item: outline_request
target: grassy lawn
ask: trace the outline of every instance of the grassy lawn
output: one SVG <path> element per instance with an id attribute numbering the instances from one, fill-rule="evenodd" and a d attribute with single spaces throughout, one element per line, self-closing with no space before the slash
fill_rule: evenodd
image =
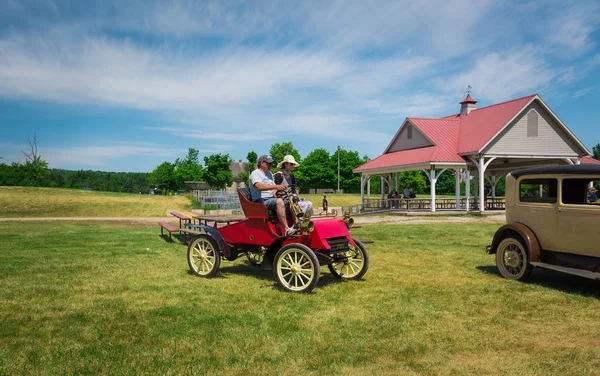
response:
<path id="1" fill-rule="evenodd" d="M 167 210 L 191 210 L 191 204 L 189 199 L 183 196 L 161 196 L 103 192 L 66 189 L 23 187 L 8 187 L 0 186 L 0 217 L 8 218 L 25 217 L 131 217 L 162 216 L 166 215 Z"/>
<path id="2" fill-rule="evenodd" d="M 360 194 L 326 194 L 328 202 L 330 207 L 339 207 L 344 206 L 357 205 L 361 203 Z M 315 208 L 322 207 L 323 194 L 300 194 L 299 196 L 304 198 L 307 200 L 312 202 Z"/>
<path id="3" fill-rule="evenodd" d="M 234 374 L 319 374 L 460 375 L 464 374 L 543 375 L 597 375 L 600 368 L 600 291 L 598 282 L 536 269 L 529 284 L 500 279 L 493 264 L 493 258 L 482 251 L 498 226 L 477 224 L 449 224 L 366 226 L 352 231 L 358 238 L 373 239 L 376 244 L 368 244 L 372 264 L 363 281 L 340 283 L 325 269 L 319 284 L 312 294 L 300 295 L 281 292 L 270 275 L 240 259 L 234 262 L 223 261 L 218 277 L 206 281 L 187 274 L 186 246 L 160 239 L 158 226 L 151 227 L 95 223 L 2 223 L 0 228 L 0 374 Z"/>

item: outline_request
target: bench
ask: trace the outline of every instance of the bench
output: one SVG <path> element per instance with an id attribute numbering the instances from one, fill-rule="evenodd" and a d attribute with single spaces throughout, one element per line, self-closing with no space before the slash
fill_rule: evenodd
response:
<path id="1" fill-rule="evenodd" d="M 163 229 L 168 231 L 169 233 L 169 238 L 172 239 L 172 234 L 173 232 L 177 232 L 181 231 L 169 223 L 165 222 L 159 222 L 159 224 L 161 227 L 161 236 L 164 236 Z"/>
<path id="2" fill-rule="evenodd" d="M 171 211 L 170 214 L 179 219 L 179 227 L 182 228 L 182 221 L 188 221 L 192 220 L 192 218 L 184 214 L 180 213 L 176 211 Z"/>
<path id="3" fill-rule="evenodd" d="M 187 243 L 187 234 L 194 235 L 198 235 L 202 234 L 202 232 L 194 230 L 187 228 L 183 228 L 179 231 L 184 234 L 184 243 L 188 244 Z M 199 225 L 195 225 L 193 226 L 197 226 Z"/>

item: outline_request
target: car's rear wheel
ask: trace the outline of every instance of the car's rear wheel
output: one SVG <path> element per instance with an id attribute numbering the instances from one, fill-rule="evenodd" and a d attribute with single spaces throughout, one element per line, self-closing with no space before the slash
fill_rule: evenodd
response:
<path id="1" fill-rule="evenodd" d="M 188 264 L 192 273 L 200 277 L 209 278 L 214 277 L 218 271 L 221 258 L 218 246 L 215 240 L 209 235 L 202 234 L 193 239 L 188 246 Z"/>
<path id="2" fill-rule="evenodd" d="M 293 243 L 285 246 L 280 249 L 275 256 L 274 263 L 274 276 L 280 286 L 286 291 L 303 293 L 310 292 L 316 285 L 320 277 L 320 264 L 314 252 L 308 246 L 298 243 Z"/>
<path id="3" fill-rule="evenodd" d="M 261 265 L 263 261 L 264 252 L 263 252 L 259 249 L 253 249 L 255 250 L 248 251 L 246 254 L 248 261 L 253 265 Z"/>
<path id="4" fill-rule="evenodd" d="M 496 264 L 500 273 L 504 278 L 522 281 L 526 280 L 530 275 L 534 267 L 529 263 L 528 252 L 527 248 L 521 238 L 517 236 L 507 236 L 498 245 L 496 253 Z"/>
<path id="5" fill-rule="evenodd" d="M 369 264 L 369 257 L 365 247 L 358 239 L 353 239 L 356 245 L 350 245 L 350 250 L 346 252 L 346 258 L 342 261 L 332 263 L 328 265 L 329 269 L 334 276 L 343 280 L 356 280 L 361 278 L 367 272 Z"/>

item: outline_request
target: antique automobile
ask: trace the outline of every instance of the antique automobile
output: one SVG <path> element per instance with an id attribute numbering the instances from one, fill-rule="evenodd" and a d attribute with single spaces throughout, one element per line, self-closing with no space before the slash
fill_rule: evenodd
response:
<path id="1" fill-rule="evenodd" d="M 350 219 L 305 217 L 293 203 L 293 197 L 289 188 L 282 192 L 282 198 L 292 204 L 288 206 L 288 223 L 291 227 L 296 221 L 299 229 L 295 236 L 282 236 L 283 232 L 275 216 L 261 203 L 251 202 L 249 189 L 243 188 L 237 191 L 245 217 L 224 226 L 195 226 L 205 232 L 196 236 L 190 241 L 187 254 L 188 262 L 191 272 L 200 277 L 210 278 L 216 275 L 222 258 L 233 261 L 240 256 L 246 255 L 253 264 L 262 265 L 265 270 L 273 270 L 274 277 L 282 289 L 292 292 L 310 292 L 316 285 L 320 277 L 320 267 L 326 264 L 334 276 L 343 280 L 359 280 L 367 271 L 369 263 L 369 256 L 363 244 L 349 235 Z"/>
<path id="2" fill-rule="evenodd" d="M 525 169 L 512 172 L 506 178 L 506 224 L 496 231 L 492 243 L 487 249 L 488 253 L 496 255 L 496 265 L 501 275 L 506 278 L 523 281 L 529 277 L 534 266 L 594 279 L 600 279 L 600 202 L 595 194 L 600 182 L 600 165 L 569 165 L 567 166 L 553 166 Z"/>

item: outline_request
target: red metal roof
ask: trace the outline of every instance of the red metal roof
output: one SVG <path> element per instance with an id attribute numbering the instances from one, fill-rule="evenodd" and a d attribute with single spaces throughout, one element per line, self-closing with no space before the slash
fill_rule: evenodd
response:
<path id="1" fill-rule="evenodd" d="M 456 116 L 460 121 L 460 132 L 458 142 L 458 154 L 480 151 L 479 150 L 488 142 L 514 117 L 536 96 L 536 94 L 473 110 L 467 116 Z"/>
<path id="2" fill-rule="evenodd" d="M 527 96 L 473 110 L 467 115 L 456 114 L 440 118 L 407 118 L 407 120 L 420 130 L 434 145 L 422 148 L 399 151 L 385 154 L 364 164 L 354 171 L 358 172 L 374 169 L 429 163 L 466 163 L 465 159 L 460 154 L 475 153 L 480 150 L 489 142 L 532 100 L 537 97 L 537 94 Z M 600 161 L 587 157 L 582 157 L 581 164 L 600 164 Z M 469 94 L 461 104 L 477 102 Z"/>
<path id="3" fill-rule="evenodd" d="M 582 157 L 580 161 L 580 164 L 600 164 L 600 160 L 599 160 L 589 157 L 585 156 L 587 157 Z"/>
<path id="4" fill-rule="evenodd" d="M 469 93 L 466 98 L 461 102 L 459 103 L 462 104 L 471 103 L 476 104 L 477 102 L 477 101 L 473 99 L 470 95 Z"/>
<path id="5" fill-rule="evenodd" d="M 408 118 L 420 131 L 434 143 L 436 149 L 432 157 L 431 162 L 454 162 L 463 163 L 464 159 L 457 154 L 457 144 L 459 133 L 460 120 L 456 119 L 439 119 L 417 118 Z"/>
<path id="6" fill-rule="evenodd" d="M 437 147 L 435 146 L 434 146 L 420 148 L 400 151 L 384 154 L 366 163 L 354 170 L 356 172 L 367 170 L 378 169 L 407 165 L 412 165 L 424 163 L 428 163 L 434 155 Z"/>

